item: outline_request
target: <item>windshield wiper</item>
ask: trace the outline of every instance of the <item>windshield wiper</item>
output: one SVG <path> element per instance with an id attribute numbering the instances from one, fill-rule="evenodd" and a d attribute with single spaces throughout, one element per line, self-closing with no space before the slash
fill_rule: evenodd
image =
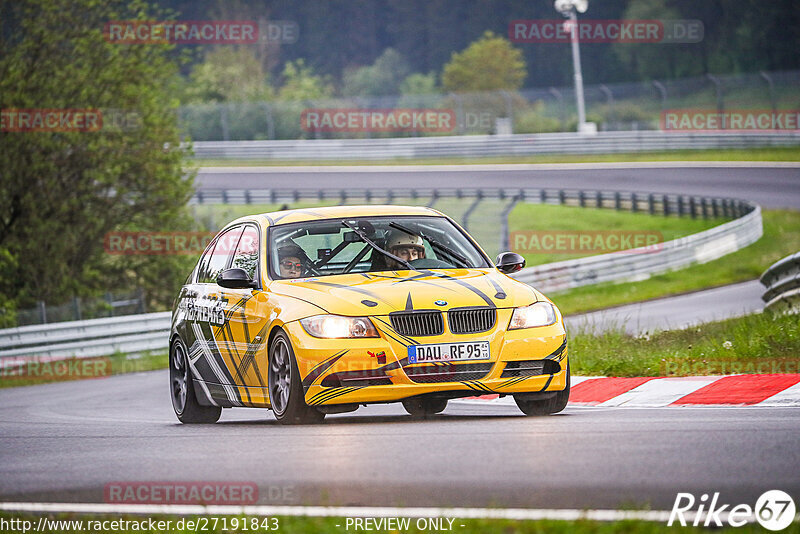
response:
<path id="1" fill-rule="evenodd" d="M 434 248 L 444 252 L 461 263 L 463 267 L 468 268 L 469 261 L 459 253 L 425 234 L 421 232 L 417 233 L 398 223 L 390 221 L 389 226 L 395 228 L 404 232 L 427 240 L 431 245 Z"/>
<path id="2" fill-rule="evenodd" d="M 350 229 L 363 241 L 382 254 L 396 261 L 407 268 L 409 270 L 415 270 L 415 268 L 407 261 L 391 253 L 380 247 L 366 236 L 363 231 L 344 220 L 342 220 L 342 224 Z"/>

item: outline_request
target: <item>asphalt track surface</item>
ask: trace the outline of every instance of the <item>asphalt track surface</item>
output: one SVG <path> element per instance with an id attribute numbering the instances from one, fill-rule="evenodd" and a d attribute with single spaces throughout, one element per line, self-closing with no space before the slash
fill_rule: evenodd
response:
<path id="1" fill-rule="evenodd" d="M 526 418 L 513 406 L 451 403 L 443 414 L 427 420 L 412 420 L 399 405 L 377 405 L 330 417 L 321 425 L 280 427 L 267 409 L 229 409 L 217 425 L 191 426 L 179 424 L 171 411 L 166 370 L 107 378 L 0 390 L 0 500 L 102 502 L 105 484 L 129 481 L 236 481 L 257 483 L 260 504 L 309 505 L 490 506 L 544 508 L 611 508 L 645 504 L 657 509 L 670 509 L 678 492 L 721 492 L 720 503 L 752 503 L 767 489 L 781 489 L 796 497 L 800 494 L 800 448 L 800 410 L 789 408 L 668 408 L 656 409 L 569 407 L 558 416 Z M 414 171 L 369 169 L 324 171 L 293 169 L 200 172 L 197 183 L 202 188 L 339 187 L 473 187 L 558 187 L 702 194 L 746 198 L 768 207 L 800 208 L 800 169 L 796 167 L 747 167 L 663 166 L 668 168 L 617 166 L 596 168 L 539 166 L 513 170 L 486 169 Z M 608 328 L 621 315 L 642 330 L 667 322 L 736 315 L 757 306 L 758 288 L 752 282 L 618 309 L 582 318 Z"/>
<path id="2" fill-rule="evenodd" d="M 443 414 L 427 420 L 412 420 L 399 405 L 377 405 L 330 417 L 321 425 L 287 427 L 278 425 L 267 409 L 227 409 L 217 425 L 179 425 L 171 411 L 166 370 L 80 382 L 55 383 L 0 391 L 0 497 L 3 501 L 102 502 L 104 485 L 126 481 L 224 481 L 255 482 L 259 488 L 259 504 L 303 505 L 496 506 L 543 508 L 616 508 L 630 504 L 648 504 L 655 509 L 670 509 L 678 491 L 695 493 L 721 491 L 721 502 L 754 504 L 761 492 L 777 488 L 799 496 L 800 410 L 788 408 L 704 408 L 620 409 L 568 407 L 561 415 L 537 418 L 524 417 L 514 406 L 449 405 Z"/>
<path id="3" fill-rule="evenodd" d="M 221 168 L 208 167 L 199 169 L 195 182 L 198 189 L 261 189 L 344 188 L 349 189 L 430 188 L 543 188 L 649 192 L 738 198 L 753 201 L 765 208 L 785 208 L 800 209 L 800 163 L 736 163 L 730 164 L 665 162 L 661 163 L 601 164 L 466 165 L 430 166 L 295 167 Z"/>

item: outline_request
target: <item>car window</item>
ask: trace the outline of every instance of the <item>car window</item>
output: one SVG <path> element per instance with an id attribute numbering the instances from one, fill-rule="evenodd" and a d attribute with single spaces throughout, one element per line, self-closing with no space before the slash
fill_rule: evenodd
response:
<path id="1" fill-rule="evenodd" d="M 377 272 L 391 270 L 400 270 L 405 268 L 371 246 L 359 237 L 358 233 L 362 233 L 379 247 L 391 252 L 404 245 L 417 251 L 409 261 L 412 267 L 421 269 L 490 267 L 485 257 L 448 218 L 433 216 L 397 216 L 393 217 L 369 217 L 353 219 L 336 219 L 279 225 L 271 229 L 269 240 L 270 264 L 271 276 L 278 279 L 351 273 Z M 286 269 L 295 264 L 293 271 Z"/>
<path id="2" fill-rule="evenodd" d="M 217 237 L 213 251 L 206 267 L 198 277 L 198 283 L 215 283 L 217 277 L 227 266 L 236 248 L 244 228 L 241 225 L 224 232 Z"/>
<path id="3" fill-rule="evenodd" d="M 199 262 L 196 270 L 197 274 L 196 279 L 198 283 L 202 280 L 206 278 L 206 274 L 208 266 L 208 263 L 211 257 L 215 244 L 213 240 L 207 247 L 202 256 Z"/>
<path id="4" fill-rule="evenodd" d="M 256 275 L 258 263 L 259 235 L 257 228 L 252 225 L 246 225 L 241 236 L 230 267 L 244 269 L 248 274 L 250 279 L 254 279 Z"/>

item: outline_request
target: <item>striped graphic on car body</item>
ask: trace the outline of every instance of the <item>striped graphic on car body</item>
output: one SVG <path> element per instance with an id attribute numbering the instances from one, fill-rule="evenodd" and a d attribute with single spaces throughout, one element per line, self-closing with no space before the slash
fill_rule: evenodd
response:
<path id="1" fill-rule="evenodd" d="M 333 388 L 327 389 L 312 396 L 306 403 L 310 406 L 318 405 L 331 400 L 337 397 L 347 394 L 362 388 L 363 386 L 352 386 L 354 387 Z"/>

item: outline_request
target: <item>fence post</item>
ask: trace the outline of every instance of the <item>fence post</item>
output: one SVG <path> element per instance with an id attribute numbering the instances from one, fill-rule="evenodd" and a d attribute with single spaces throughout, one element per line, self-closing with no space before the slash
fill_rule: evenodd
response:
<path id="1" fill-rule="evenodd" d="M 228 117 L 228 109 L 226 103 L 220 103 L 220 117 L 223 134 L 223 141 L 229 141 L 230 137 Z"/>
<path id="2" fill-rule="evenodd" d="M 520 192 L 514 196 L 508 204 L 503 208 L 501 215 L 501 233 L 500 252 L 509 251 L 510 249 L 509 222 L 510 213 L 518 202 L 522 199 L 522 193 Z"/>
<path id="3" fill-rule="evenodd" d="M 264 102 L 262 106 L 265 111 L 266 118 L 267 122 L 267 133 L 268 139 L 273 140 L 275 139 L 275 130 L 274 119 L 271 107 L 268 103 Z"/>
<path id="4" fill-rule="evenodd" d="M 72 301 L 73 307 L 73 311 L 75 320 L 80 320 L 82 319 L 81 315 L 81 311 L 80 298 L 76 296 L 73 296 Z"/>
<path id="5" fill-rule="evenodd" d="M 609 115 L 610 119 L 609 122 L 613 123 L 615 118 L 614 111 L 614 98 L 611 90 L 604 84 L 600 84 L 599 87 L 600 91 L 603 92 L 606 97 L 606 102 L 609 107 Z"/>
<path id="6" fill-rule="evenodd" d="M 724 116 L 724 104 L 723 89 L 722 84 L 720 79 L 715 76 L 711 74 L 706 74 L 707 79 L 708 79 L 715 85 L 715 89 L 717 102 L 717 112 L 722 120 Z M 721 125 L 722 129 L 727 129 L 727 125 L 723 119 Z"/>
<path id="7" fill-rule="evenodd" d="M 667 90 L 663 83 L 657 80 L 653 80 L 652 84 L 656 89 L 659 93 L 661 98 L 662 103 L 661 108 L 662 108 L 662 112 L 666 110 L 667 106 Z"/>
<path id="8" fill-rule="evenodd" d="M 478 206 L 478 204 L 482 201 L 483 197 L 483 193 L 481 189 L 478 189 L 476 193 L 476 198 L 473 202 L 468 208 L 464 214 L 462 220 L 462 225 L 465 231 L 468 231 L 468 220 L 471 215 Z"/>
<path id="9" fill-rule="evenodd" d="M 428 208 L 433 208 L 434 204 L 438 201 L 439 195 L 438 190 L 434 189 L 430 200 L 427 205 Z"/>
<path id="10" fill-rule="evenodd" d="M 39 312 L 40 323 L 44 324 L 47 323 L 47 319 L 46 306 L 45 302 L 40 300 L 41 301 L 37 301 L 37 304 Z"/>
<path id="11" fill-rule="evenodd" d="M 759 74 L 761 78 L 765 80 L 768 85 L 769 96 L 772 110 L 775 115 L 777 112 L 777 105 L 775 96 L 774 91 L 774 84 L 772 79 L 770 75 L 764 71 L 760 71 Z"/>
<path id="12" fill-rule="evenodd" d="M 459 134 L 464 134 L 464 123 L 463 102 L 461 96 L 455 93 L 450 92 L 449 95 L 451 97 L 456 101 L 456 106 L 457 130 Z"/>
<path id="13" fill-rule="evenodd" d="M 114 317 L 113 297 L 111 293 L 106 291 L 105 295 L 105 299 L 107 303 L 109 306 L 109 317 Z"/>
<path id="14" fill-rule="evenodd" d="M 146 310 L 144 294 L 142 287 L 137 288 L 137 294 L 139 302 L 138 307 L 138 313 L 143 314 L 144 314 Z"/>
<path id="15" fill-rule="evenodd" d="M 551 94 L 557 99 L 559 107 L 559 112 L 561 123 L 561 131 L 566 131 L 567 126 L 566 123 L 566 113 L 563 98 L 563 96 L 559 90 L 554 87 L 550 87 L 548 91 Z"/>
<path id="16" fill-rule="evenodd" d="M 511 134 L 515 133 L 514 132 L 513 106 L 513 102 L 511 96 L 507 91 L 503 90 L 499 90 L 505 102 L 506 112 L 506 117 L 509 118 L 511 130 Z"/>

